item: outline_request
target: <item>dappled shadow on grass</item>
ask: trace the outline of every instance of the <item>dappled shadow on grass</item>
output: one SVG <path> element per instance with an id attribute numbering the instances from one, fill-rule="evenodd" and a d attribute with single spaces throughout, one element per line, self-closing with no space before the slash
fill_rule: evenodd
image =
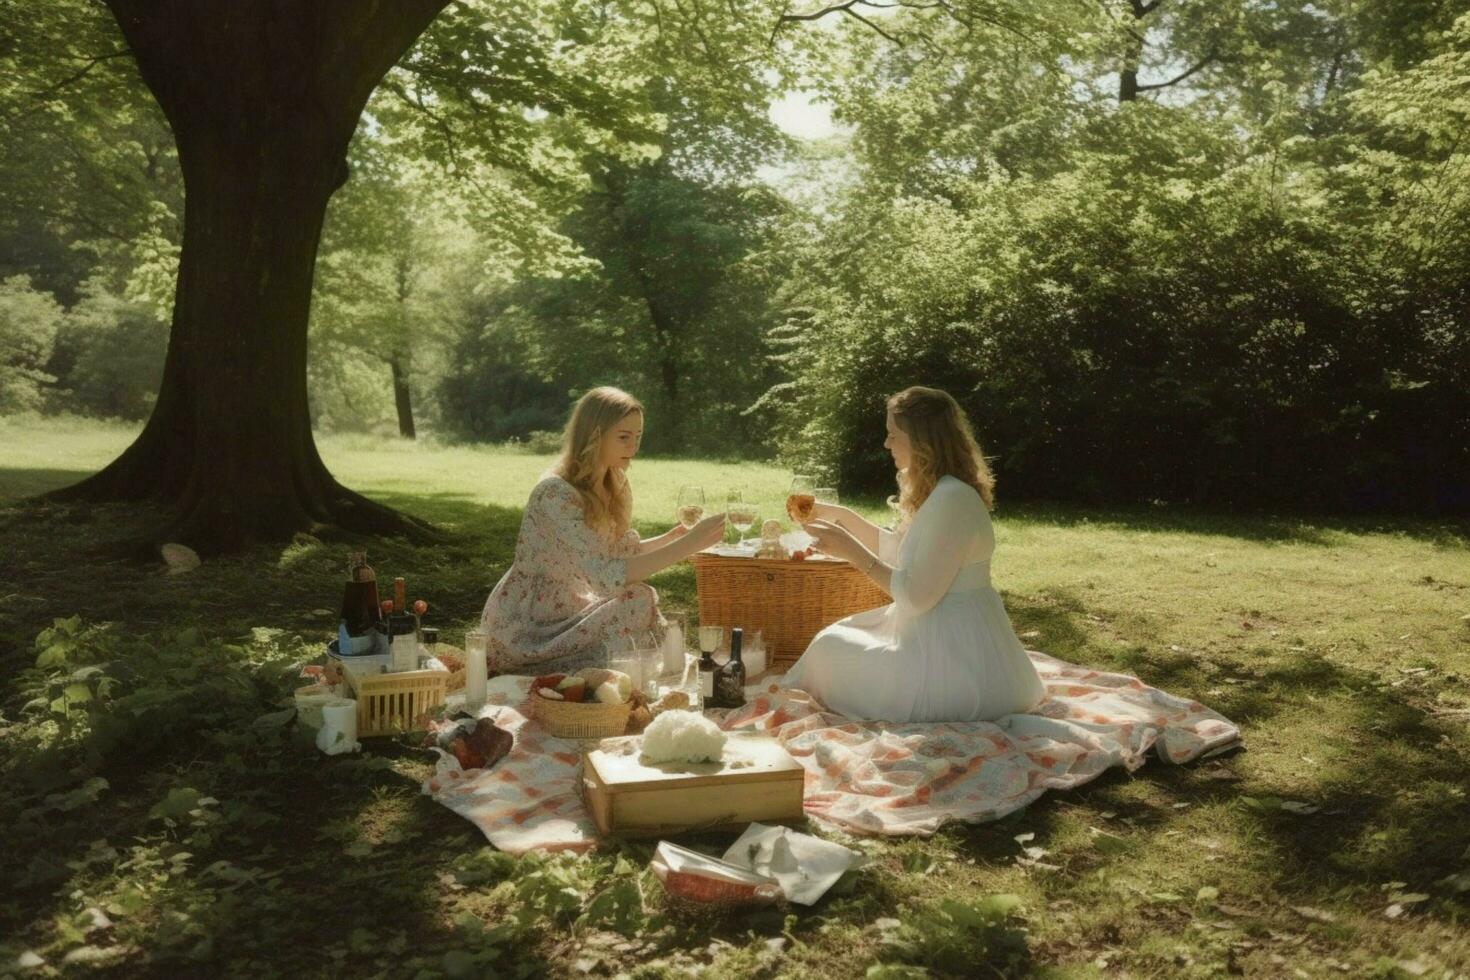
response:
<path id="1" fill-rule="evenodd" d="M 74 484 L 93 474 L 93 470 L 10 468 L 0 467 L 0 506 L 12 504 Z"/>
<path id="2" fill-rule="evenodd" d="M 1078 806 L 1093 820 L 1105 809 L 1125 815 L 1130 831 L 1163 830 L 1178 816 L 1173 807 L 1227 807 L 1231 815 L 1218 830 L 1258 844 L 1245 849 L 1244 861 L 1279 902 L 1304 905 L 1367 904 L 1373 913 L 1388 905 L 1390 893 L 1398 889 L 1447 897 L 1448 905 L 1419 906 L 1421 912 L 1453 923 L 1467 911 L 1463 902 L 1452 899 L 1435 881 L 1463 867 L 1470 848 L 1470 807 L 1463 788 L 1470 783 L 1463 733 L 1406 702 L 1407 694 L 1369 675 L 1306 653 L 1265 667 L 1245 687 L 1210 704 L 1243 726 L 1245 750 L 1306 755 L 1288 776 L 1250 777 L 1251 764 L 1239 756 L 1175 766 L 1152 759 L 1133 778 L 1115 771 L 1073 791 L 1047 794 L 1028 809 L 1026 824 L 1044 842 L 1050 809 Z M 1331 730 L 1320 730 L 1320 739 L 1283 751 L 1280 744 L 1299 736 L 1288 727 L 1272 732 L 1280 717 L 1299 717 L 1303 710 L 1331 721 Z M 1148 803 L 1122 791 L 1132 778 L 1149 779 L 1168 803 Z M 977 827 L 974 853 L 1007 854 L 1009 835 L 993 834 L 987 842 Z M 1069 873 L 1109 861 L 1105 858 L 1067 865 Z M 1126 850 L 1111 862 L 1122 871 L 1130 861 Z M 1247 775 L 1222 780 L 1237 767 Z"/>
<path id="3" fill-rule="evenodd" d="M 484 952 L 456 926 L 446 877 L 456 857 L 482 847 L 484 841 L 458 817 L 420 794 L 415 772 L 424 753 L 380 738 L 364 744 L 373 755 L 328 758 L 317 752 L 306 733 L 252 733 L 244 720 L 243 738 L 172 740 L 148 757 L 141 768 L 125 755 L 99 771 L 113 784 L 98 803 L 77 814 L 58 814 L 32 847 L 61 859 L 82 854 L 93 839 L 103 839 L 129 860 L 145 862 L 131 874 L 119 867 L 104 878 L 82 867 L 59 882 L 18 893 L 19 903 L 0 909 L 0 930 L 16 936 L 76 911 L 76 889 L 103 907 L 124 902 L 112 940 L 126 952 L 117 966 L 206 972 L 228 965 L 236 975 L 263 975 L 284 969 L 299 974 L 397 972 L 409 954 L 427 958 L 432 969 L 449 950 Z M 219 802 L 203 808 L 215 818 L 210 824 L 182 815 L 172 828 L 147 814 L 150 804 L 185 786 Z M 532 942 L 501 950 L 496 967 L 524 964 L 530 974 L 543 974 L 546 964 Z M 132 878 L 147 897 L 146 907 L 125 904 Z M 32 940 L 39 946 L 48 941 L 42 929 Z"/>
<path id="4" fill-rule="evenodd" d="M 997 513 L 997 520 L 1006 524 L 1074 528 L 1118 529 L 1150 533 L 1178 533 L 1226 537 L 1267 544 L 1302 544 L 1326 547 L 1339 543 L 1337 536 L 1345 534 L 1392 534 L 1445 547 L 1470 548 L 1470 522 L 1463 520 L 1407 517 L 1394 515 L 1355 515 L 1222 513 L 1175 506 L 1162 507 L 1090 506 L 1041 502 L 1026 502 L 1006 506 Z"/>
<path id="5" fill-rule="evenodd" d="M 64 504 L 29 502 L 0 508 L 0 580 L 9 596 L 0 605 L 0 638 L 0 670 L 10 677 L 16 668 L 17 636 L 23 644 L 54 619 L 76 615 L 138 631 L 194 623 L 220 636 L 242 636 L 255 627 L 273 627 L 326 641 L 333 637 L 349 551 L 365 547 L 387 596 L 393 576 L 405 576 L 411 599 L 425 597 L 432 607 L 425 622 L 445 629 L 444 640 L 458 644 L 464 629 L 476 623 L 490 589 L 511 562 L 521 514 L 513 509 L 441 500 L 431 516 L 454 518 L 457 534 L 443 543 L 423 547 L 402 539 L 300 535 L 288 543 L 256 546 L 239 555 L 218 557 L 183 575 L 167 575 L 162 562 L 118 557 L 113 548 L 156 523 L 166 512 L 157 506 Z M 417 498 L 405 497 L 409 510 Z"/>

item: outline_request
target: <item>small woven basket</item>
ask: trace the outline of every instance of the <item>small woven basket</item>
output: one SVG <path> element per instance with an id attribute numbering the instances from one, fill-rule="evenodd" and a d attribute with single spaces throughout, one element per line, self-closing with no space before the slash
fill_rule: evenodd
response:
<path id="1" fill-rule="evenodd" d="M 849 615 L 890 603 L 889 597 L 850 563 L 824 560 L 793 561 L 726 556 L 698 553 L 691 558 L 695 571 L 700 623 L 761 631 L 766 645 L 770 670 L 785 670 L 801 656 L 819 630 Z"/>
<path id="2" fill-rule="evenodd" d="M 546 698 L 533 691 L 529 696 L 533 717 L 555 737 L 567 739 L 596 739 L 625 734 L 633 703 L 569 702 Z"/>

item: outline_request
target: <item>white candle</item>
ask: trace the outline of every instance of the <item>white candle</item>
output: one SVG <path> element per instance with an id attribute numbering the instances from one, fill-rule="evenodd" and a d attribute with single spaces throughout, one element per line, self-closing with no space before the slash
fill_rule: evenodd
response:
<path id="1" fill-rule="evenodd" d="M 670 622 L 665 633 L 662 654 L 662 673 L 666 675 L 677 675 L 683 672 L 685 661 L 685 638 L 682 623 Z"/>
<path id="2" fill-rule="evenodd" d="M 476 630 L 467 633 L 465 639 L 466 667 L 465 698 L 468 704 L 482 704 L 487 698 L 487 647 L 488 637 L 484 632 Z"/>

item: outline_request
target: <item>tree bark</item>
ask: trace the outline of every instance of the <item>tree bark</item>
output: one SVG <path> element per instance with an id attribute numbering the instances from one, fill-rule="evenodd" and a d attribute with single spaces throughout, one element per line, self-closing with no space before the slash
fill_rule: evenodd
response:
<path id="1" fill-rule="evenodd" d="M 347 177 L 346 151 L 370 92 L 448 0 L 108 0 L 144 78 L 174 130 L 185 187 L 184 231 L 169 348 L 158 402 L 141 436 L 98 475 L 55 494 L 66 500 L 161 500 L 176 505 L 175 519 L 152 537 L 188 543 L 204 554 L 238 550 L 251 541 L 279 539 L 323 524 L 368 533 L 424 533 L 428 526 L 342 488 L 326 469 L 311 436 L 306 384 L 307 328 L 314 264 L 327 201 Z"/>
<path id="2" fill-rule="evenodd" d="M 416 433 L 407 376 L 399 357 L 395 356 L 390 361 L 394 394 L 400 433 L 401 438 L 416 439 Z"/>

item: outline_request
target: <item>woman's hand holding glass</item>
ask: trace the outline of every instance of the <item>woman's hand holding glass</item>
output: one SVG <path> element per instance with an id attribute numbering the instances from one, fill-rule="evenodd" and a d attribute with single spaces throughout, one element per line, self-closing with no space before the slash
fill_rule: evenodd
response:
<path id="1" fill-rule="evenodd" d="M 839 504 L 819 501 L 813 506 L 813 518 L 831 523 L 839 523 L 842 518 L 853 513 L 848 508 Z"/>
<path id="2" fill-rule="evenodd" d="M 687 540 L 696 545 L 696 550 L 703 550 L 723 542 L 726 524 L 726 514 L 720 513 L 704 517 L 687 530 Z"/>
<path id="3" fill-rule="evenodd" d="M 804 530 L 814 539 L 814 546 L 817 550 L 834 558 L 856 564 L 863 561 L 867 554 L 862 545 L 844 527 L 824 519 L 816 519 L 803 525 Z"/>

